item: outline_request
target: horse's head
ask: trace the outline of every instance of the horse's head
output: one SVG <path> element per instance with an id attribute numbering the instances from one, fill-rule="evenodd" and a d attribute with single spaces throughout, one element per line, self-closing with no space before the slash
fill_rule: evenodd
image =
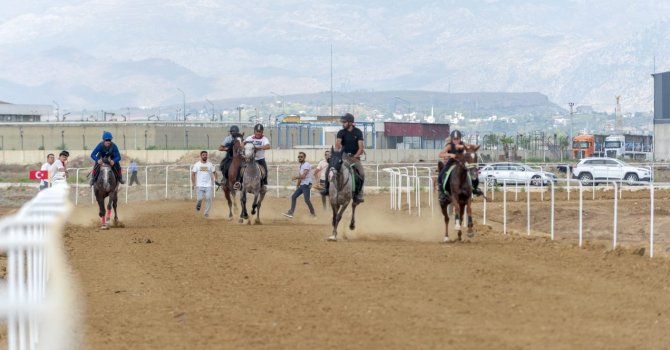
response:
<path id="1" fill-rule="evenodd" d="M 254 160 L 256 154 L 256 150 L 255 146 L 252 142 L 248 141 L 250 142 L 245 142 L 244 146 L 243 155 L 244 159 L 246 162 L 250 162 Z"/>
<path id="2" fill-rule="evenodd" d="M 478 145 L 466 145 L 462 161 L 466 168 L 471 172 L 471 176 L 477 177 L 476 170 L 478 166 L 478 157 L 477 150 L 481 147 Z"/>
<path id="3" fill-rule="evenodd" d="M 233 156 L 235 157 L 239 156 L 244 158 L 243 134 L 238 134 L 234 136 L 233 141 Z"/>
<path id="4" fill-rule="evenodd" d="M 329 161 L 329 165 L 330 169 L 336 172 L 340 172 L 342 167 L 344 154 L 343 156 L 343 150 L 337 151 L 335 151 L 331 146 L 331 156 Z"/>

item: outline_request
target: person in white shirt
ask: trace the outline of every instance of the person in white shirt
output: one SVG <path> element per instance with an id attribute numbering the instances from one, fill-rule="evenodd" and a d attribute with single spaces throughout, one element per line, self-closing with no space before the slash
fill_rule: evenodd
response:
<path id="1" fill-rule="evenodd" d="M 52 185 L 58 182 L 62 182 L 66 181 L 68 175 L 67 166 L 67 161 L 69 156 L 69 152 L 64 150 L 60 152 L 59 157 L 51 166 L 50 173 L 50 184 Z"/>
<path id="2" fill-rule="evenodd" d="M 271 147 L 269 139 L 263 135 L 264 129 L 263 124 L 256 124 L 254 127 L 254 134 L 246 138 L 244 142 L 252 142 L 256 149 L 255 161 L 264 169 L 264 175 L 261 181 L 261 185 L 267 185 L 267 165 L 265 160 L 264 151 L 272 148 Z M 243 170 L 240 172 L 243 173 Z"/>
<path id="3" fill-rule="evenodd" d="M 314 171 L 314 177 L 319 179 L 319 190 L 323 189 L 325 186 L 327 173 L 327 169 L 329 164 L 330 156 L 330 150 L 326 150 L 324 156 L 324 157 L 319 163 Z M 326 202 L 327 195 L 322 194 L 321 196 L 323 208 L 324 210 L 327 209 Z"/>
<path id="4" fill-rule="evenodd" d="M 315 211 L 310 200 L 310 192 L 312 184 L 312 180 L 311 165 L 305 161 L 307 155 L 303 152 L 299 152 L 298 158 L 299 164 L 298 175 L 292 177 L 292 180 L 297 181 L 296 189 L 291 198 L 291 209 L 282 215 L 293 219 L 293 214 L 295 210 L 297 198 L 302 194 L 312 217 L 315 217 Z"/>
<path id="5" fill-rule="evenodd" d="M 203 197 L 203 195 L 206 201 L 206 204 L 204 212 L 204 216 L 207 217 L 211 207 L 213 186 L 216 181 L 216 177 L 217 177 L 214 166 L 208 160 L 208 151 L 201 151 L 200 155 L 201 159 L 193 165 L 192 169 L 191 178 L 192 188 L 196 190 L 197 199 L 196 206 L 196 210 L 200 211 Z"/>
<path id="6" fill-rule="evenodd" d="M 48 154 L 47 157 L 47 162 L 42 165 L 40 170 L 49 172 L 53 163 L 54 163 L 55 159 L 55 155 L 53 154 Z M 49 180 L 50 176 L 47 176 L 47 178 L 41 180 L 40 183 L 40 190 L 43 190 L 49 187 Z"/>

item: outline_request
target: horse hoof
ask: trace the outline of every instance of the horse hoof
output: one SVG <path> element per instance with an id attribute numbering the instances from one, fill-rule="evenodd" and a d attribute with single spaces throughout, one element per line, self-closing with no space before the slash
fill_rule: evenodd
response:
<path id="1" fill-rule="evenodd" d="M 473 232 L 469 232 L 465 235 L 469 238 L 473 238 L 474 237 L 474 233 Z"/>
<path id="2" fill-rule="evenodd" d="M 252 209 L 251 214 L 251 215 L 255 215 L 256 213 L 255 209 Z"/>
<path id="3" fill-rule="evenodd" d="M 239 222 L 241 225 L 244 221 L 241 217 L 238 222 Z"/>
<path id="4" fill-rule="evenodd" d="M 335 242 L 337 241 L 337 237 L 335 235 L 331 235 L 328 239 L 328 241 Z"/>
<path id="5" fill-rule="evenodd" d="M 100 229 L 105 230 L 109 229 L 109 227 L 105 225 L 102 225 L 100 228 Z"/>
<path id="6" fill-rule="evenodd" d="M 456 224 L 454 227 L 455 230 L 460 231 L 462 228 L 460 224 Z"/>
<path id="7" fill-rule="evenodd" d="M 355 225 L 350 225 L 349 228 L 350 230 L 354 230 L 355 229 Z"/>
<path id="8" fill-rule="evenodd" d="M 450 241 L 449 237 L 444 237 L 443 239 L 443 243 L 450 243 Z"/>

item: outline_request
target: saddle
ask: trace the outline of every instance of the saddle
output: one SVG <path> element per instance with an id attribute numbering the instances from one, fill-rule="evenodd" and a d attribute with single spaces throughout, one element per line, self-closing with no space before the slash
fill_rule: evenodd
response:
<path id="1" fill-rule="evenodd" d="M 440 181 L 442 185 L 441 187 L 444 193 L 449 194 L 451 194 L 450 190 L 450 186 L 448 186 L 449 178 L 453 169 L 454 169 L 454 164 L 451 164 L 446 170 L 442 178 L 437 180 Z M 470 185 L 471 189 L 473 189 L 472 183 L 472 179 L 471 175 L 469 171 L 467 171 L 468 184 Z"/>

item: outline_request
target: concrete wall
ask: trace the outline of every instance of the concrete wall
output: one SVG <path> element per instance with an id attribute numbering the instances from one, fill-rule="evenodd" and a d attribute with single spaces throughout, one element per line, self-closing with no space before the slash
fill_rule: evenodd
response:
<path id="1" fill-rule="evenodd" d="M 654 161 L 670 161 L 670 124 L 665 123 L 661 124 L 656 122 L 654 125 Z"/>
<path id="2" fill-rule="evenodd" d="M 167 164 L 179 161 L 187 163 L 198 159 L 199 151 L 189 150 L 129 150 L 122 152 L 123 157 L 122 166 L 127 166 L 131 159 L 135 159 L 141 164 Z M 404 163 L 425 162 L 434 165 L 436 162 L 438 150 L 367 150 L 364 161 L 372 163 Z M 58 155 L 59 150 L 43 150 L 17 151 L 1 150 L 0 155 L 0 164 L 14 164 L 18 165 L 39 164 L 44 163 L 47 154 L 52 153 Z M 266 159 L 271 163 L 291 163 L 297 161 L 298 151 L 306 152 L 308 162 L 315 163 L 322 158 L 325 148 L 318 149 L 306 149 L 274 150 L 266 151 Z M 91 150 L 75 150 L 69 149 L 71 159 L 83 157 L 88 158 Z M 210 151 L 210 158 L 217 163 L 223 156 L 222 152 Z"/>

